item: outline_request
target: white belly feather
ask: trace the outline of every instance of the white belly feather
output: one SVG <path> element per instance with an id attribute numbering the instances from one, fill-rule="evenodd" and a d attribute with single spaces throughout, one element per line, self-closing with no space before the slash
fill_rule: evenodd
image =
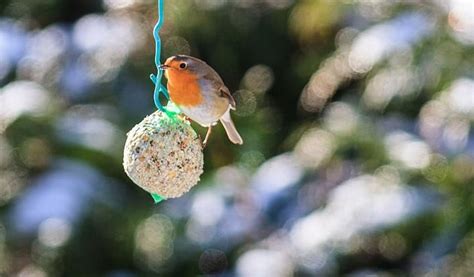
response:
<path id="1" fill-rule="evenodd" d="M 197 106 L 188 106 L 180 105 L 179 107 L 182 112 L 187 116 L 204 127 L 208 127 L 216 124 L 217 122 L 229 108 L 229 103 L 227 99 L 219 96 L 217 93 L 210 91 L 203 93 L 203 101 Z"/>

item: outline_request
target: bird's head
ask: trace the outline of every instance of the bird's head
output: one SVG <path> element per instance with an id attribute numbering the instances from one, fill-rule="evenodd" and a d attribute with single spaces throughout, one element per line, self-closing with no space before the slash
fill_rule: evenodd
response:
<path id="1" fill-rule="evenodd" d="M 196 78 L 200 78 L 206 74 L 208 69 L 208 65 L 203 61 L 193 57 L 184 55 L 178 55 L 170 57 L 166 60 L 164 64 L 159 67 L 165 71 L 165 76 L 169 79 L 169 75 L 179 76 L 183 77 L 188 76 L 188 77 L 192 76 Z"/>

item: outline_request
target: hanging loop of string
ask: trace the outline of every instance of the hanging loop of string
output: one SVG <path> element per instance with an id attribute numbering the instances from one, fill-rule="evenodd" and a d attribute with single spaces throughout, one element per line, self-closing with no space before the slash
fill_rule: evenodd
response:
<path id="1" fill-rule="evenodd" d="M 155 62 L 157 73 L 156 75 L 152 74 L 151 73 L 150 78 L 155 85 L 154 92 L 153 96 L 155 105 L 159 110 L 168 114 L 167 110 L 162 106 L 160 99 L 162 93 L 168 101 L 169 99 L 169 94 L 167 90 L 161 82 L 163 73 L 163 71 L 160 67 L 161 63 L 161 41 L 159 33 L 164 21 L 164 0 L 158 0 L 158 19 L 157 23 L 154 28 L 153 33 L 154 38 L 156 46 L 155 51 Z M 155 204 L 165 200 L 165 198 L 155 193 L 151 193 L 154 200 Z"/>
<path id="2" fill-rule="evenodd" d="M 154 102 L 156 107 L 161 111 L 166 112 L 166 110 L 161 103 L 160 97 L 162 93 L 168 101 L 169 99 L 169 94 L 165 86 L 161 83 L 163 72 L 160 68 L 161 60 L 161 40 L 159 34 L 159 32 L 164 22 L 164 0 L 158 0 L 158 19 L 157 23 L 154 28 L 153 33 L 156 46 L 155 51 L 155 63 L 157 71 L 156 75 L 152 74 L 150 75 L 151 81 L 155 84 L 154 93 Z"/>

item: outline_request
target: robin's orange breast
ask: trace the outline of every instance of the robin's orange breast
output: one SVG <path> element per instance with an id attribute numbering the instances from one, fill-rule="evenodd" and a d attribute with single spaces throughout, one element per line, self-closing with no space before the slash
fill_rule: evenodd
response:
<path id="1" fill-rule="evenodd" d="M 198 79 L 194 74 L 183 71 L 171 70 L 166 71 L 168 82 L 167 86 L 171 100 L 178 106 L 195 106 L 201 104 L 203 99 Z"/>

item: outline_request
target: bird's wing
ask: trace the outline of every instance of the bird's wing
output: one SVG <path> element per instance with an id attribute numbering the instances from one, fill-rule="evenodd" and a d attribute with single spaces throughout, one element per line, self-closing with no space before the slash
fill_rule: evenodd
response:
<path id="1" fill-rule="evenodd" d="M 222 80 L 218 74 L 213 70 L 211 70 L 208 72 L 210 73 L 203 77 L 205 79 L 211 83 L 212 89 L 214 91 L 219 95 L 217 96 L 223 97 L 228 99 L 231 109 L 235 110 L 236 108 L 236 103 L 231 93 L 227 87 L 224 84 Z"/>
<path id="2" fill-rule="evenodd" d="M 231 94 L 229 90 L 226 86 L 225 87 L 224 85 L 220 87 L 219 92 L 221 97 L 226 97 L 229 101 L 229 102 L 231 109 L 235 110 L 236 108 L 236 104 L 235 100 Z"/>

